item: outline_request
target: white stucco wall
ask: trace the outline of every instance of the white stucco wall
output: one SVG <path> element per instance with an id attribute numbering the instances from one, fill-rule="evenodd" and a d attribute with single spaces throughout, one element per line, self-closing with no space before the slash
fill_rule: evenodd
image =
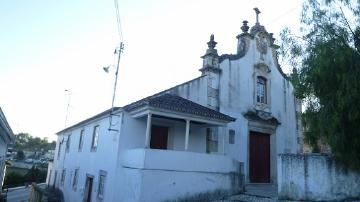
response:
<path id="1" fill-rule="evenodd" d="M 231 157 L 241 162 L 245 162 L 245 175 L 248 182 L 248 169 L 249 149 L 248 145 L 250 128 L 248 120 L 243 116 L 247 111 L 255 109 L 255 88 L 257 71 L 254 65 L 260 63 L 267 65 L 270 71 L 266 75 L 269 100 L 265 111 L 269 112 L 274 117 L 281 123 L 273 134 L 271 132 L 271 160 L 271 182 L 276 183 L 276 177 L 277 169 L 276 164 L 277 158 L 277 154 L 284 153 L 296 153 L 302 150 L 302 145 L 298 142 L 301 137 L 300 130 L 296 128 L 296 109 L 297 107 L 293 93 L 294 91 L 292 84 L 286 80 L 277 67 L 275 51 L 271 46 L 267 46 L 267 53 L 262 56 L 257 48 L 256 40 L 257 34 L 254 38 L 248 35 L 243 37 L 247 40 L 247 49 L 246 53 L 243 57 L 236 59 L 225 59 L 220 62 L 219 66 L 221 70 L 219 74 L 219 111 L 236 118 L 236 122 L 229 123 L 227 126 L 219 130 L 218 151 L 220 153 L 224 152 Z M 212 86 L 214 81 L 210 81 L 208 74 L 170 89 L 168 92 L 175 94 L 208 107 L 212 100 L 208 96 L 208 86 Z M 228 144 L 228 133 L 229 129 L 235 130 L 235 144 Z M 301 112 L 301 108 L 297 111 Z"/>
<path id="2" fill-rule="evenodd" d="M 55 152 L 54 163 L 49 182 L 50 186 L 54 184 L 54 179 L 55 171 L 57 171 L 56 186 L 63 191 L 65 201 L 82 201 L 84 196 L 85 183 L 87 174 L 94 176 L 92 198 L 96 200 L 97 196 L 100 170 L 106 171 L 107 173 L 105 184 L 105 192 L 103 201 L 111 201 L 114 194 L 113 189 L 116 179 L 116 172 L 117 158 L 116 151 L 118 150 L 119 134 L 118 132 L 113 132 L 108 130 L 109 126 L 109 120 L 108 115 L 104 117 L 101 117 L 58 135 L 57 145 Z M 94 125 L 99 125 L 99 132 L 98 145 L 96 151 L 91 151 L 91 144 L 93 133 Z M 78 181 L 76 189 L 73 189 L 72 185 L 74 172 L 78 167 L 79 171 Z M 85 130 L 83 146 L 80 152 L 78 149 L 80 132 L 83 128 Z M 113 123 L 119 123 L 112 128 L 119 129 L 121 121 L 120 115 L 118 116 L 113 116 Z M 66 169 L 66 174 L 64 184 L 60 185 L 62 169 Z M 71 137 L 69 151 L 66 153 L 66 142 L 69 134 Z M 64 141 L 61 147 L 60 156 L 59 158 L 58 155 L 59 143 L 64 137 Z"/>
<path id="3" fill-rule="evenodd" d="M 311 154 L 282 154 L 278 156 L 278 190 L 279 198 L 283 199 L 317 201 L 340 201 L 348 199 L 360 198 L 360 174 L 345 168 L 338 163 L 329 155 Z"/>
<path id="4" fill-rule="evenodd" d="M 207 76 L 202 76 L 198 78 L 185 83 L 174 87 L 166 91 L 166 92 L 174 94 L 179 96 L 197 103 L 204 106 L 207 106 L 207 84 L 208 80 Z"/>
<path id="5" fill-rule="evenodd" d="M 123 162 L 124 177 L 127 185 L 125 195 L 118 199 L 121 201 L 155 201 L 174 200 L 193 196 L 206 193 L 210 196 L 215 191 L 222 191 L 223 195 L 236 192 L 240 189 L 238 173 L 240 169 L 239 163 L 225 156 L 219 155 L 177 151 L 140 149 L 125 151 Z"/>
<path id="6" fill-rule="evenodd" d="M 0 185 L 0 189 L 1 191 L 2 187 L 5 177 L 6 171 L 5 167 L 6 167 L 5 163 L 6 157 L 7 147 L 7 143 L 5 143 L 0 137 L 0 181 L 1 179 Z"/>
<path id="7" fill-rule="evenodd" d="M 263 55 L 263 59 L 260 58 L 260 54 L 256 46 L 256 38 L 247 37 L 248 49 L 245 55 L 241 58 L 232 60 L 228 59 L 223 60 L 220 64 L 221 73 L 220 76 L 220 89 L 219 93 L 220 105 L 220 112 L 221 112 L 236 118 L 236 122 L 229 123 L 227 127 L 227 132 L 225 132 L 225 153 L 235 159 L 245 163 L 245 172 L 248 182 L 248 170 L 249 148 L 248 146 L 250 129 L 248 120 L 243 116 L 247 111 L 256 109 L 255 93 L 256 87 L 256 79 L 257 71 L 254 65 L 260 63 L 266 64 L 270 70 L 266 75 L 268 81 L 267 85 L 268 91 L 268 103 L 264 111 L 270 112 L 272 116 L 276 118 L 281 123 L 276 129 L 275 133 L 271 135 L 271 146 L 270 144 L 271 154 L 270 160 L 271 168 L 271 181 L 276 183 L 276 154 L 285 153 L 296 153 L 298 150 L 296 124 L 295 114 L 296 112 L 295 99 L 293 95 L 294 90 L 290 82 L 286 80 L 277 68 L 274 54 L 271 47 L 268 47 L 267 54 Z M 235 144 L 228 144 L 228 129 L 235 129 Z"/>
<path id="8" fill-rule="evenodd" d="M 120 133 L 120 138 L 118 154 L 117 177 L 117 182 L 116 182 L 113 201 L 140 201 L 139 197 L 143 195 L 143 190 L 147 188 L 142 185 L 142 179 L 145 174 L 138 168 L 143 168 L 144 164 L 148 166 L 155 164 L 148 164 L 152 162 L 161 167 L 156 168 L 152 167 L 152 169 L 160 169 L 167 173 L 170 167 L 164 168 L 165 163 L 167 166 L 172 165 L 172 169 L 177 169 L 183 166 L 184 162 L 176 156 L 171 156 L 166 158 L 160 154 L 156 156 L 159 153 L 149 152 L 146 159 L 144 156 L 145 138 L 147 117 L 134 118 L 126 112 L 124 112 L 122 126 Z M 152 120 L 152 124 L 169 127 L 168 136 L 168 149 L 166 152 L 184 151 L 185 147 L 185 122 L 183 122 L 172 120 L 161 119 L 153 117 Z M 206 153 L 206 127 L 191 123 L 190 128 L 188 154 L 199 153 Z M 124 162 L 128 163 L 133 162 L 130 167 L 129 165 L 124 167 Z M 128 155 L 131 150 L 132 155 Z M 203 161 L 197 161 L 200 163 Z"/>
<path id="9" fill-rule="evenodd" d="M 14 141 L 15 138 L 11 128 L 10 127 L 10 126 L 6 119 L 5 115 L 0 107 L 0 181 L 1 179 L 0 186 L 0 190 L 2 190 L 2 187 L 4 180 L 6 170 L 5 167 L 6 167 L 5 163 L 6 157 L 6 153 L 8 148 L 8 144 L 9 144 Z"/>
<path id="10" fill-rule="evenodd" d="M 48 161 L 48 165 L 47 172 L 46 182 L 45 183 L 50 186 L 51 186 L 50 179 L 53 174 L 50 172 L 53 172 L 53 163 L 52 161 Z"/>
<path id="11" fill-rule="evenodd" d="M 218 154 L 223 154 L 227 156 L 216 155 L 216 161 L 209 160 L 213 155 L 200 154 L 206 152 L 206 126 L 190 124 L 189 146 L 187 154 L 183 155 L 185 144 L 185 122 L 152 118 L 152 124 L 160 125 L 169 127 L 168 149 L 173 150 L 170 157 L 156 151 L 141 153 L 145 145 L 146 116 L 134 118 L 128 113 L 122 111 L 120 116 L 116 116 L 114 122 L 119 131 L 113 132 L 108 131 L 109 122 L 108 117 L 104 116 L 90 121 L 63 133 L 59 134 L 55 155 L 53 171 L 49 181 L 53 184 L 55 169 L 57 173 L 57 186 L 66 193 L 65 201 L 81 201 L 83 196 L 86 174 L 94 175 L 93 195 L 96 199 L 99 173 L 100 169 L 108 172 L 105 187 L 105 196 L 104 201 L 141 201 L 148 197 L 160 197 L 153 200 L 158 200 L 176 196 L 185 196 L 190 192 L 189 187 L 199 187 L 193 189 L 192 193 L 218 189 L 230 189 L 231 173 L 233 169 L 227 166 L 230 161 L 224 159 L 235 159 L 236 163 L 243 162 L 247 181 L 248 180 L 249 138 L 250 129 L 248 120 L 244 117 L 244 113 L 255 108 L 254 96 L 257 71 L 254 65 L 260 62 L 267 65 L 270 71 L 266 75 L 268 82 L 268 93 L 269 101 L 266 110 L 281 123 L 271 134 L 271 181 L 276 184 L 277 176 L 277 154 L 284 153 L 296 153 L 298 149 L 296 129 L 295 102 L 292 86 L 277 69 L 275 57 L 272 47 L 267 47 L 267 53 L 261 56 L 256 46 L 256 37 L 245 36 L 248 43 L 248 50 L 243 57 L 236 59 L 224 59 L 220 64 L 221 73 L 217 79 L 217 73 L 210 74 L 216 79 L 211 79 L 208 74 L 169 89 L 163 92 L 175 94 L 207 107 L 219 108 L 220 112 L 236 118 L 236 121 L 218 129 Z M 95 153 L 90 151 L 93 128 L 95 124 L 100 124 L 100 133 L 98 147 Z M 65 153 L 66 141 L 62 144 L 60 158 L 57 157 L 60 141 L 71 134 L 71 144 L 69 153 Z M 75 168 L 80 168 L 77 190 L 72 189 L 71 183 Z M 84 144 L 81 153 L 77 149 L 81 129 L 85 129 Z M 229 129 L 235 130 L 235 144 L 229 144 Z M 66 177 L 64 185 L 60 187 L 61 171 L 66 167 Z M 159 190 L 165 188 L 170 186 L 168 194 L 158 194 Z M 220 167 L 225 170 L 204 172 L 204 170 Z M 158 187 L 152 185 L 158 178 L 163 182 Z M 215 103 L 216 93 L 219 89 L 219 98 Z M 135 158 L 143 158 L 143 163 Z M 199 159 L 197 155 L 205 155 Z M 212 82 L 219 81 L 219 85 Z M 136 164 L 129 164 L 134 160 Z M 136 163 L 142 163 L 142 167 Z M 184 179 L 188 179 L 187 185 Z"/>

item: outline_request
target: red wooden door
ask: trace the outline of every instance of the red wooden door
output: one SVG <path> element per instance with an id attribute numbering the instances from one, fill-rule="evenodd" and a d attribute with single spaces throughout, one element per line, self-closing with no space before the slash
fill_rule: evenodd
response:
<path id="1" fill-rule="evenodd" d="M 168 127 L 158 126 L 156 125 L 152 125 L 151 132 L 150 148 L 155 149 L 167 149 L 168 133 Z"/>
<path id="2" fill-rule="evenodd" d="M 262 133 L 254 132 L 250 132 L 250 141 L 249 168 L 250 182 L 255 183 L 269 183 L 270 181 L 270 136 L 271 135 Z"/>

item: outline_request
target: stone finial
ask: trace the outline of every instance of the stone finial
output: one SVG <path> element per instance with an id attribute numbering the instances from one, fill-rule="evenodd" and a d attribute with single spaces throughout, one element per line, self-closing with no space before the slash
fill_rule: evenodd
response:
<path id="1" fill-rule="evenodd" d="M 243 22 L 243 27 L 242 25 L 241 29 L 244 33 L 248 33 L 249 27 L 247 24 L 249 22 L 245 20 Z"/>
<path id="2" fill-rule="evenodd" d="M 261 13 L 260 10 L 256 7 L 254 8 L 256 15 L 256 24 L 259 24 L 259 14 Z"/>
<path id="3" fill-rule="evenodd" d="M 217 42 L 214 41 L 214 35 L 212 34 L 211 33 L 210 40 L 207 44 L 208 44 L 209 49 L 214 49 L 217 43 Z"/>

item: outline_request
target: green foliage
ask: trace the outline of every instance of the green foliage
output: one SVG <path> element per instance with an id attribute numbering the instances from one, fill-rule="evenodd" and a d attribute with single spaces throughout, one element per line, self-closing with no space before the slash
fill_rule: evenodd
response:
<path id="1" fill-rule="evenodd" d="M 22 174 L 14 172 L 11 173 L 7 174 L 6 174 L 3 187 L 11 187 L 22 186 L 24 183 L 24 176 Z"/>
<path id="2" fill-rule="evenodd" d="M 56 145 L 56 142 L 54 141 L 50 143 L 49 143 L 47 138 L 46 137 L 42 139 L 38 137 L 34 137 L 30 135 L 27 133 L 20 133 L 16 135 L 15 136 L 15 140 L 14 149 L 17 150 L 36 151 L 43 151 L 54 150 Z"/>
<path id="3" fill-rule="evenodd" d="M 290 76 L 295 88 L 297 97 L 303 99 L 306 108 L 302 118 L 305 129 L 305 141 L 311 145 L 316 149 L 319 140 L 328 144 L 331 148 L 332 154 L 352 169 L 360 170 L 360 73 L 360 29 L 359 25 L 360 1 L 352 1 L 348 0 L 340 1 L 327 0 L 324 4 L 314 0 L 309 0 L 303 5 L 302 20 L 302 37 L 292 35 L 289 29 L 285 29 L 282 33 L 282 40 L 283 42 L 280 53 L 284 58 L 292 59 L 291 65 L 295 68 Z"/>
<path id="4" fill-rule="evenodd" d="M 13 187 L 22 186 L 27 184 L 31 184 L 32 182 L 41 183 L 46 181 L 47 170 L 41 170 L 33 166 L 25 175 L 20 172 L 10 172 L 7 174 L 6 174 L 4 182 L 4 187 Z"/>
<path id="5" fill-rule="evenodd" d="M 25 178 L 27 182 L 37 182 L 35 183 L 45 182 L 47 173 L 45 172 L 47 171 L 43 171 L 33 166 L 29 171 L 24 177 Z"/>
<path id="6" fill-rule="evenodd" d="M 20 151 L 17 151 L 16 159 L 19 160 L 24 160 L 25 156 L 24 152 L 22 150 L 18 150 Z"/>

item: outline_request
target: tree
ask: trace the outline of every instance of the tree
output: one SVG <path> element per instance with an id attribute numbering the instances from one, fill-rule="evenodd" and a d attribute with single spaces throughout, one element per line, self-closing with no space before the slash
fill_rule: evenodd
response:
<path id="1" fill-rule="evenodd" d="M 46 180 L 47 171 L 43 171 L 33 166 L 24 177 L 27 182 L 34 182 L 38 183 L 47 181 Z"/>
<path id="2" fill-rule="evenodd" d="M 294 70 L 290 76 L 296 90 L 296 96 L 304 100 L 305 110 L 303 114 L 303 121 L 305 128 L 305 141 L 316 148 L 318 141 L 326 142 L 330 147 L 333 155 L 339 160 L 349 167 L 355 169 L 360 170 L 360 77 L 360 29 L 359 25 L 360 15 L 360 1 L 345 0 L 341 1 L 327 0 L 321 4 L 316 0 L 309 0 L 304 3 L 301 22 L 302 24 L 302 36 L 294 36 L 289 29 L 285 29 L 282 33 L 282 44 L 280 53 L 283 57 L 291 60 Z"/>
<path id="3" fill-rule="evenodd" d="M 25 156 L 24 152 L 22 150 L 18 150 L 20 151 L 17 151 L 16 158 L 18 160 L 24 160 Z"/>
<path id="4" fill-rule="evenodd" d="M 54 150 L 56 145 L 56 142 L 54 141 L 50 143 L 49 143 L 47 138 L 46 137 L 42 139 L 38 137 L 34 137 L 27 133 L 20 133 L 16 135 L 15 136 L 15 140 L 14 149 L 19 150 L 24 150 L 37 152 L 50 150 Z"/>

